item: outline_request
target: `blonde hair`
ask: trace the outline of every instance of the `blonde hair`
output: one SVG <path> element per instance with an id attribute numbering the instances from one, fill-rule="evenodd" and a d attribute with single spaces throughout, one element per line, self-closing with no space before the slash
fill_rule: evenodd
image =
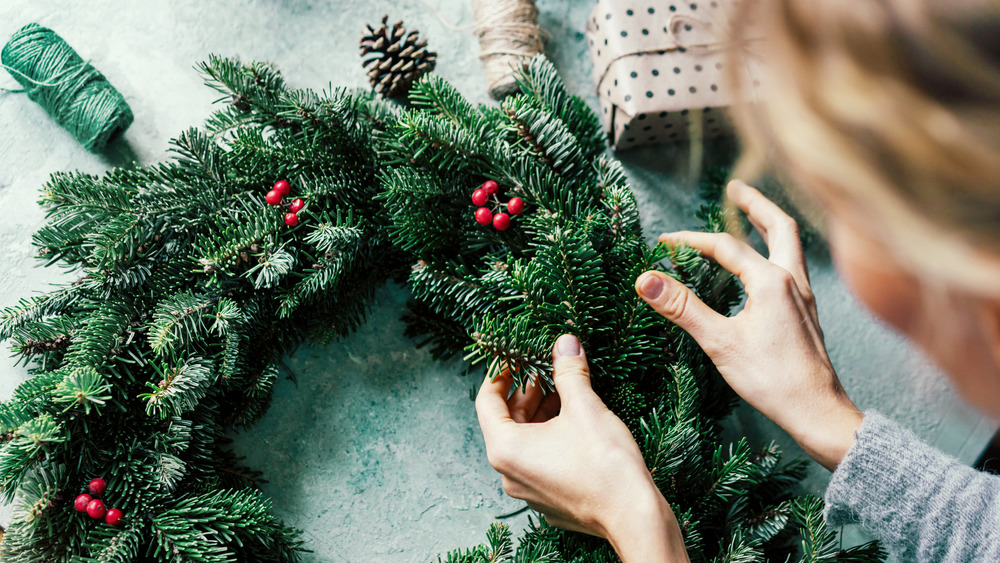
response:
<path id="1" fill-rule="evenodd" d="M 923 277 L 936 276 L 941 283 L 1000 298 L 1000 4 L 994 0 L 746 0 L 737 23 L 758 18 L 763 36 L 764 70 L 758 102 L 737 106 L 734 117 L 744 143 L 744 157 L 735 172 L 742 177 L 759 169 L 765 159 L 790 177 L 801 179 L 805 193 L 844 199 L 858 212 L 858 221 L 885 242 L 903 265 Z M 753 98 L 740 64 L 728 64 L 740 100 Z M 735 44 L 760 51 L 745 34 L 746 26 L 739 26 Z"/>

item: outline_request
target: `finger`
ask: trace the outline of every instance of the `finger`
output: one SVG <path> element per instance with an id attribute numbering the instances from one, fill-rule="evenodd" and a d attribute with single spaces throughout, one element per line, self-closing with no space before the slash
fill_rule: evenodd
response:
<path id="1" fill-rule="evenodd" d="M 531 421 L 534 423 L 539 423 L 548 421 L 555 417 L 559 414 L 561 405 L 558 393 L 550 393 L 544 400 L 538 408 Z"/>
<path id="2" fill-rule="evenodd" d="M 557 340 L 553 349 L 553 378 L 556 389 L 563 405 L 588 402 L 594 399 L 600 401 L 592 389 L 588 362 L 579 340 L 573 334 L 563 334 Z"/>
<path id="3" fill-rule="evenodd" d="M 636 279 L 635 288 L 640 297 L 648 303 L 657 312 L 689 333 L 707 352 L 714 347 L 715 338 L 725 338 L 726 330 L 726 318 L 706 305 L 691 289 L 663 272 L 647 271 Z"/>
<path id="4" fill-rule="evenodd" d="M 798 226 L 794 219 L 756 189 L 737 179 L 727 185 L 727 196 L 744 212 L 761 235 L 768 247 L 770 261 L 783 268 L 793 275 L 800 286 L 800 290 L 808 289 L 808 275 L 802 250 Z"/>
<path id="5" fill-rule="evenodd" d="M 528 382 L 524 388 L 518 388 L 508 402 L 509 409 L 511 417 L 515 422 L 522 423 L 531 421 L 544 398 L 540 385 L 534 379 Z"/>
<path id="6" fill-rule="evenodd" d="M 721 266 L 738 277 L 745 286 L 749 287 L 754 276 L 769 267 L 774 267 L 771 263 L 747 244 L 726 233 L 719 233 L 684 231 L 673 233 L 667 233 L 660 236 L 659 241 L 674 245 L 685 244 L 700 251 L 702 255 L 715 260 Z"/>
<path id="7" fill-rule="evenodd" d="M 476 399 L 476 409 L 481 429 L 487 440 L 505 425 L 513 423 L 507 401 L 512 379 L 506 370 L 493 379 L 487 376 L 482 385 Z"/>

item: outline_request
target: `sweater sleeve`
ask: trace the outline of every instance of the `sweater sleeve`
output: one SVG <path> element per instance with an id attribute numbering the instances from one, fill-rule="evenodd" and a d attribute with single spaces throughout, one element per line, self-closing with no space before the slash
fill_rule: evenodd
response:
<path id="1" fill-rule="evenodd" d="M 882 542 L 884 547 L 901 562 L 1000 562 L 1000 477 L 979 472 L 921 442 L 914 434 L 875 412 L 867 412 L 856 436 L 856 441 L 834 473 L 826 493 L 825 521 L 834 526 L 858 522 Z"/>

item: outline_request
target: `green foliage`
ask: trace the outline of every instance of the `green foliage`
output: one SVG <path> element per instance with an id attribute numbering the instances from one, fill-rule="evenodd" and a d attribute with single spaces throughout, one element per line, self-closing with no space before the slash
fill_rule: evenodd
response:
<path id="1" fill-rule="evenodd" d="M 876 559 L 883 559 L 887 556 L 884 551 L 875 541 L 845 550 L 839 550 L 836 534 L 823 524 L 822 515 L 823 506 L 822 499 L 808 495 L 795 500 L 790 503 L 792 517 L 800 527 L 802 553 L 800 559 L 800 563 L 814 563 L 824 561 L 854 562 L 869 561 Z"/>
<path id="2" fill-rule="evenodd" d="M 401 118 L 382 152 L 393 156 L 382 175 L 384 200 L 394 223 L 387 233 L 393 243 L 415 255 L 410 277 L 414 298 L 409 331 L 440 356 L 462 352 L 473 364 L 483 362 L 490 377 L 509 370 L 518 386 L 537 384 L 551 390 L 551 348 L 557 336 L 569 332 L 579 337 L 588 353 L 595 390 L 634 432 L 653 478 L 679 516 L 690 555 L 696 561 L 755 562 L 782 559 L 797 549 L 793 539 L 797 531 L 818 540 L 798 548 L 836 561 L 842 554 L 824 538 L 836 536 L 820 520 L 795 518 L 794 487 L 802 477 L 802 463 L 780 464 L 780 454 L 774 446 L 756 452 L 746 440 L 724 445 L 720 425 L 735 405 L 735 396 L 694 341 L 638 299 L 633 288 L 635 277 L 669 259 L 673 266 L 669 273 L 690 287 L 714 309 L 726 315 L 743 297 L 737 280 L 689 247 L 648 246 L 643 240 L 636 204 L 621 166 L 604 156 L 600 124 L 585 104 L 567 94 L 550 63 L 539 57 L 518 78 L 523 93 L 506 99 L 501 108 L 473 107 L 435 77 L 418 82 L 413 97 L 414 107 Z M 513 560 L 617 561 L 607 542 L 551 528 L 542 520 L 522 538 Z M 521 196 L 529 207 L 505 232 L 471 223 L 470 189 L 490 177 L 501 185 L 500 199 Z M 447 561 L 484 561 L 496 544 L 493 529 L 486 545 L 447 554 Z M 706 230 L 720 232 L 726 225 L 720 206 L 706 205 L 699 214 Z M 879 561 L 879 553 L 864 551 L 862 560 Z"/>
<path id="3" fill-rule="evenodd" d="M 157 384 L 146 382 L 152 392 L 140 394 L 137 397 L 146 401 L 146 413 L 163 418 L 179 416 L 196 408 L 202 399 L 206 397 L 215 379 L 215 373 L 212 364 L 201 358 L 193 357 L 173 365 L 157 368 L 154 362 L 152 366 L 161 379 Z"/>
<path id="4" fill-rule="evenodd" d="M 621 165 L 606 156 L 600 122 L 583 100 L 568 93 L 548 61 L 538 57 L 517 77 L 523 92 L 496 106 L 474 107 L 443 79 L 432 75 L 417 81 L 405 110 L 361 92 L 330 88 L 323 92 L 290 89 L 273 66 L 213 56 L 198 68 L 223 103 L 202 129 L 183 131 L 171 144 L 172 159 L 159 164 L 103 174 L 56 173 L 41 192 L 49 221 L 33 237 L 42 260 L 74 268 L 79 280 L 0 311 L 0 338 L 13 340 L 15 354 L 31 374 L 0 407 L 0 488 L 4 501 L 16 500 L 16 514 L 1 547 L 4 561 L 70 562 L 297 561 L 303 546 L 299 533 L 275 518 L 252 470 L 242 466 L 226 439 L 227 431 L 254 423 L 266 410 L 285 355 L 306 339 L 322 341 L 351 332 L 363 321 L 375 289 L 386 280 L 407 278 L 413 294 L 407 332 L 439 357 L 462 354 L 494 375 L 510 369 L 519 385 L 551 386 L 551 347 L 556 336 L 569 331 L 582 339 L 592 365 L 594 388 L 635 434 L 655 482 L 676 510 L 693 560 L 758 561 L 800 550 L 808 560 L 875 561 L 882 555 L 874 545 L 838 552 L 815 499 L 796 499 L 791 488 L 802 478 L 802 463 L 780 464 L 776 447 L 756 451 L 745 441 L 723 445 L 720 423 L 734 405 L 734 396 L 692 339 L 651 310 L 631 288 L 636 276 L 671 259 L 674 275 L 723 314 L 741 299 L 738 282 L 687 247 L 650 246 L 643 240 L 637 205 Z M 617 558 L 605 541 L 555 529 L 541 519 L 515 545 L 507 526 L 491 526 L 486 544 L 438 558 L 450 562 L 608 562 Z M 501 184 L 500 198 L 521 197 L 526 210 L 503 232 L 474 223 L 468 195 L 487 178 Z M 96 474 L 108 479 L 107 504 L 125 511 L 125 523 L 116 529 L 76 514 L 71 501 Z M 266 204 L 264 194 L 281 178 L 306 202 L 297 227 L 285 225 L 283 208 Z M 701 216 L 708 230 L 721 230 L 724 222 L 718 207 L 707 206 Z"/>
<path id="5" fill-rule="evenodd" d="M 69 404 L 65 409 L 80 408 L 89 415 L 92 408 L 97 411 L 99 406 L 104 406 L 111 397 L 109 393 L 112 386 L 106 381 L 104 376 L 91 367 L 70 368 L 63 381 L 58 384 L 53 392 L 53 402 L 57 404 Z"/>

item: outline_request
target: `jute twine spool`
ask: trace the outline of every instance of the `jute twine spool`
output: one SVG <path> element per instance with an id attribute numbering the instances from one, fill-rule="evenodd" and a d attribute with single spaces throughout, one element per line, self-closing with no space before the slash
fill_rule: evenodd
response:
<path id="1" fill-rule="evenodd" d="M 479 56 L 483 62 L 490 95 L 497 100 L 518 90 L 514 76 L 515 70 L 525 65 L 527 61 L 542 52 L 548 35 L 537 23 L 538 11 L 533 0 L 473 0 L 473 10 L 476 23 L 474 32 L 478 37 L 481 49 Z"/>
<path id="2" fill-rule="evenodd" d="M 63 39 L 50 29 L 31 23 L 16 31 L 0 53 L 2 64 L 24 89 L 11 91 L 27 93 L 28 97 L 39 104 L 62 126 L 66 129 L 89 151 L 97 152 L 123 133 L 133 121 L 133 113 L 119 92 L 92 66 L 81 58 Z"/>

